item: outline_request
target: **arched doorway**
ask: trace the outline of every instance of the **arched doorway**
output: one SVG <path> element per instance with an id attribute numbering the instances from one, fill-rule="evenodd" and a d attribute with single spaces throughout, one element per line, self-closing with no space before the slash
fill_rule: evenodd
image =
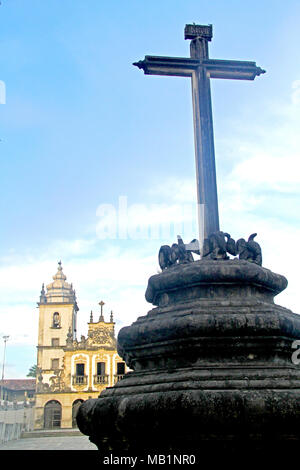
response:
<path id="1" fill-rule="evenodd" d="M 47 429 L 60 428 L 61 426 L 61 405 L 58 401 L 54 400 L 50 400 L 52 401 L 47 402 L 44 408 L 44 428 Z"/>
<path id="2" fill-rule="evenodd" d="M 83 402 L 85 400 L 79 399 L 78 399 L 74 401 L 72 407 L 72 426 L 73 428 L 77 427 L 76 417 L 78 410 L 80 406 Z"/>

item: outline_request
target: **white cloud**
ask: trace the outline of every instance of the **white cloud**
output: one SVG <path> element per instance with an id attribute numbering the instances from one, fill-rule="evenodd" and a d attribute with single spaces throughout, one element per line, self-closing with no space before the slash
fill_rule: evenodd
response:
<path id="1" fill-rule="evenodd" d="M 196 177 L 192 179 L 187 178 L 183 176 L 179 179 L 179 178 L 172 175 L 162 183 L 155 185 L 148 190 L 148 194 L 155 200 L 162 201 L 160 200 L 171 201 L 174 203 L 185 204 L 189 204 L 195 202 L 197 196 L 196 189 Z"/>
<path id="2" fill-rule="evenodd" d="M 235 134 L 228 139 L 223 138 L 222 143 L 224 150 L 223 158 L 227 164 L 222 169 L 218 178 L 220 208 L 221 217 L 229 208 L 235 217 L 240 214 L 254 214 L 266 217 L 274 216 L 278 207 L 277 218 L 290 219 L 290 231 L 296 225 L 299 218 L 300 188 L 300 135 L 299 131 L 300 109 L 297 99 L 300 80 L 295 80 L 291 85 L 292 92 L 290 101 L 282 102 L 274 100 L 264 111 L 264 127 L 255 122 L 247 125 L 247 133 L 243 122 L 239 122 Z"/>
<path id="3" fill-rule="evenodd" d="M 247 184 L 247 191 L 251 188 L 267 190 L 272 190 L 280 192 L 298 192 L 300 184 L 300 171 L 298 171 L 300 164 L 300 154 L 290 154 L 279 156 L 275 156 L 268 152 L 259 151 L 258 149 L 252 148 L 250 157 L 240 162 L 232 171 L 228 178 L 231 184 L 237 185 L 240 191 Z"/>
<path id="4" fill-rule="evenodd" d="M 167 180 L 167 186 L 162 189 L 159 186 L 155 196 L 160 195 L 159 200 L 164 201 L 164 196 L 168 196 L 168 191 L 172 192 L 168 203 L 133 204 L 129 204 L 126 196 L 119 197 L 119 201 L 116 207 L 111 204 L 105 204 L 101 205 L 97 208 L 96 215 L 100 218 L 97 223 L 96 230 L 97 238 L 102 239 L 158 240 L 164 238 L 173 239 L 179 233 L 183 235 L 190 232 L 195 221 L 196 207 L 196 200 L 191 198 L 191 190 L 192 186 L 189 181 L 177 182 L 179 187 L 185 185 L 185 189 L 178 198 L 178 193 L 172 191 L 172 186 L 176 180 L 172 179 L 171 185 Z"/>
<path id="5" fill-rule="evenodd" d="M 291 97 L 292 104 L 297 105 L 299 105 L 300 103 L 300 80 L 296 80 L 292 82 L 292 87 L 293 91 Z"/>
<path id="6" fill-rule="evenodd" d="M 38 323 L 38 314 L 37 305 L 32 302 L 32 304 L 21 302 L 14 304 L 6 302 L 1 302 L 0 311 L 0 322 L 1 320 L 0 336 L 9 335 L 9 341 L 10 345 L 37 345 Z"/>

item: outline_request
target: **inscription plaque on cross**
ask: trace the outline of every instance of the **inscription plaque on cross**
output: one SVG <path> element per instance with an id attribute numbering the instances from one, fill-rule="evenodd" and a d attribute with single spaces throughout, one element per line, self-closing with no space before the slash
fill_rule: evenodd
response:
<path id="1" fill-rule="evenodd" d="M 187 77 L 191 77 L 193 109 L 194 132 L 196 167 L 199 237 L 201 249 L 204 238 L 213 233 L 219 231 L 219 217 L 214 146 L 210 82 L 210 78 L 216 78 L 246 80 L 254 80 L 256 76 L 266 72 L 257 66 L 255 62 L 230 60 L 219 60 L 209 59 L 208 48 L 208 43 L 212 38 L 212 25 L 199 25 L 191 24 L 185 26 L 185 39 L 191 40 L 190 49 L 190 58 L 167 57 L 157 56 L 145 56 L 145 60 L 132 64 L 143 70 L 145 74 Z"/>

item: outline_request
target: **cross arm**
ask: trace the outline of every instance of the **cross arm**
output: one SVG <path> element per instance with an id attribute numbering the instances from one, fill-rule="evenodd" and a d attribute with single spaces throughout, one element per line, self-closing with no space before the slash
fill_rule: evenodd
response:
<path id="1" fill-rule="evenodd" d="M 157 56 L 145 56 L 145 60 L 139 61 L 132 64 L 143 70 L 145 74 L 157 75 L 180 76 L 184 77 L 188 76 L 192 76 L 193 71 L 200 67 L 204 67 L 209 78 L 220 78 L 246 80 L 254 80 L 256 76 L 266 72 L 259 67 L 257 67 L 255 62 L 246 61 L 224 60 L 213 60 L 209 59 L 205 60 L 201 60 L 190 58 L 167 57 Z"/>
<path id="2" fill-rule="evenodd" d="M 226 60 L 213 60 L 209 59 L 202 61 L 201 65 L 206 68 L 210 78 L 238 79 L 243 80 L 254 80 L 256 76 L 265 73 L 266 71 L 256 66 L 255 62 L 246 61 Z"/>
<path id="3" fill-rule="evenodd" d="M 193 71 L 199 66 L 199 60 L 195 59 L 185 58 L 170 57 L 154 56 L 145 56 L 145 59 L 141 61 L 132 64 L 143 70 L 145 74 L 157 75 L 180 76 L 191 76 Z"/>

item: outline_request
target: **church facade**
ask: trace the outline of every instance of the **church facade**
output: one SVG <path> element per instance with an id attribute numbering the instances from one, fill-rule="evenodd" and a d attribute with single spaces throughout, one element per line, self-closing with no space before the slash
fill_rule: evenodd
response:
<path id="1" fill-rule="evenodd" d="M 53 282 L 46 286 L 46 291 L 43 284 L 38 304 L 39 312 L 38 343 L 37 350 L 37 368 L 35 414 L 35 429 L 71 428 L 76 426 L 76 413 L 81 403 L 89 398 L 97 398 L 104 388 L 113 386 L 129 370 L 118 354 L 116 349 L 115 324 L 112 311 L 109 320 L 105 321 L 103 313 L 104 301 L 100 302 L 100 315 L 98 320 L 94 321 L 94 316 L 92 311 L 88 325 L 88 332 L 86 337 L 82 335 L 79 341 L 77 337 L 77 316 L 78 308 L 75 291 L 72 285 L 68 283 L 62 269 L 61 262 L 59 262 L 57 272 L 53 277 Z"/>

